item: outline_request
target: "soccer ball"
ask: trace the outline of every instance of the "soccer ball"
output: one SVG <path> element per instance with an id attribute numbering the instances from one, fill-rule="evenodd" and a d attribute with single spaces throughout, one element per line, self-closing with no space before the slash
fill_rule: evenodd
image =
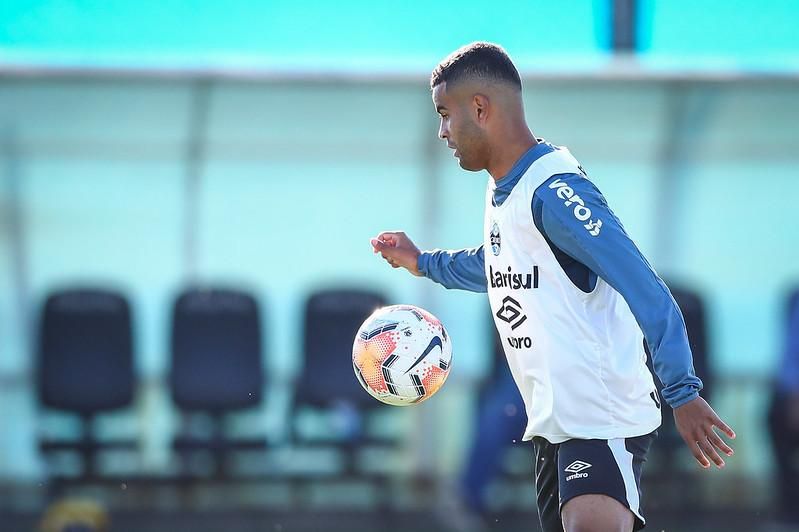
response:
<path id="1" fill-rule="evenodd" d="M 352 361 L 357 378 L 366 391 L 375 398 L 389 405 L 403 406 L 421 402 L 433 395 L 440 389 L 449 374 L 452 352 L 450 338 L 441 322 L 429 312 L 411 305 L 395 305 L 379 309 L 366 319 L 358 331 L 354 340 Z"/>

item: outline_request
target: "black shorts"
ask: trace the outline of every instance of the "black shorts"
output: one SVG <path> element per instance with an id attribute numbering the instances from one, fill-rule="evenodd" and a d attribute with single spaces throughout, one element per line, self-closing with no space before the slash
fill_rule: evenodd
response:
<path id="1" fill-rule="evenodd" d="M 656 437 L 657 431 L 646 435 L 631 438 L 606 440 L 568 440 L 558 444 L 553 444 L 540 437 L 533 438 L 536 462 L 535 469 L 538 512 L 544 532 L 562 532 L 561 510 L 566 502 L 577 496 L 589 494 L 602 494 L 613 498 L 631 510 L 635 517 L 635 531 L 644 528 L 645 520 L 640 509 L 641 491 L 640 483 L 642 466 L 650 446 Z"/>

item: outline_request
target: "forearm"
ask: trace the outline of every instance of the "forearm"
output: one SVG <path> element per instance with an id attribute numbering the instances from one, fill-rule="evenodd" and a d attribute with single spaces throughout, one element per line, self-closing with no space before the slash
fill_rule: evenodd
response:
<path id="1" fill-rule="evenodd" d="M 417 263 L 418 269 L 424 276 L 449 289 L 459 289 L 474 292 L 487 292 L 486 284 L 483 247 L 478 247 L 459 250 L 435 250 L 420 253 Z"/>
<path id="2" fill-rule="evenodd" d="M 663 384 L 662 394 L 664 401 L 672 407 L 676 408 L 696 398 L 703 386 L 701 381 L 695 374 L 692 355 L 683 317 L 681 312 L 670 292 L 661 279 L 650 269 L 651 274 L 644 271 L 628 280 L 616 280 L 617 290 L 625 297 L 643 332 L 649 347 L 655 372 Z M 646 284 L 638 284 L 635 279 Z"/>

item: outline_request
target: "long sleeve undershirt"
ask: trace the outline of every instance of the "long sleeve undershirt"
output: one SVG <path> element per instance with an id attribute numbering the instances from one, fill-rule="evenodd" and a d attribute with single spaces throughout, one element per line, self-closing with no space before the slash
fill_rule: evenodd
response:
<path id="1" fill-rule="evenodd" d="M 632 241 L 598 189 L 590 180 L 579 174 L 563 174 L 552 177 L 536 189 L 530 210 L 535 225 L 548 242 L 563 270 L 576 286 L 587 293 L 593 289 L 599 276 L 624 297 L 643 332 L 650 350 L 656 374 L 664 385 L 662 393 L 664 399 L 673 409 L 696 398 L 703 385 L 694 372 L 691 353 L 682 315 L 670 292 Z M 482 246 L 459 250 L 439 250 L 421 253 L 417 267 L 428 278 L 448 288 L 480 292 L 487 292 L 484 262 L 484 251 Z M 585 203 L 595 217 L 603 221 L 600 234 L 593 237 L 548 185 L 557 178 L 566 183 Z M 532 163 L 538 158 L 555 149 L 550 143 L 540 142 L 521 157 L 508 174 L 498 181 L 494 196 L 494 204 L 501 205 Z"/>

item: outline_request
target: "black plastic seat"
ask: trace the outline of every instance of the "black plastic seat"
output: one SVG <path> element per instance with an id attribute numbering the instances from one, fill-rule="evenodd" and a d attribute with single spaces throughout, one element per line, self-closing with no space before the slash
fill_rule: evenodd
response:
<path id="1" fill-rule="evenodd" d="M 172 317 L 170 386 L 173 402 L 185 416 L 204 414 L 210 422 L 211 431 L 203 434 L 182 433 L 174 438 L 173 447 L 185 463 L 196 453 L 210 453 L 214 460 L 214 471 L 219 477 L 229 474 L 226 459 L 232 451 L 266 449 L 266 437 L 238 437 L 229 435 L 225 422 L 228 414 L 260 405 L 263 397 L 265 383 L 260 312 L 255 298 L 245 292 L 226 289 L 190 289 L 181 293 L 175 301 Z"/>
<path id="2" fill-rule="evenodd" d="M 525 406 L 520 393 L 511 373 L 502 343 L 502 339 L 496 329 L 492 318 L 489 324 L 491 339 L 491 372 L 479 386 L 474 441 L 475 449 L 484 449 L 483 439 L 491 432 L 499 432 L 505 436 L 505 447 L 490 450 L 500 458 L 469 455 L 470 459 L 484 461 L 488 459 L 501 461 L 496 471 L 500 480 L 515 482 L 529 483 L 531 478 L 529 472 L 529 448 L 521 444 L 527 421 Z"/>
<path id="3" fill-rule="evenodd" d="M 799 429 L 794 421 L 794 406 L 796 398 L 796 391 L 794 383 L 795 370 L 799 357 L 799 324 L 796 319 L 799 314 L 799 287 L 795 287 L 787 295 L 784 309 L 783 336 L 781 348 L 782 352 L 771 387 L 770 402 L 765 413 L 766 422 L 769 433 L 773 461 L 775 465 L 772 483 L 775 487 L 775 511 L 777 519 L 784 522 L 786 526 L 799 524 L 799 509 L 796 504 L 797 496 L 799 492 L 799 464 L 796 459 L 799 454 Z"/>
<path id="4" fill-rule="evenodd" d="M 337 451 L 343 464 L 337 474 L 338 478 L 359 478 L 384 484 L 387 478 L 383 473 L 368 472 L 358 458 L 360 451 L 367 447 L 387 450 L 397 448 L 400 440 L 392 435 L 375 434 L 369 430 L 371 417 L 380 413 L 389 413 L 390 408 L 370 396 L 361 386 L 354 373 L 352 363 L 352 349 L 355 336 L 363 321 L 376 310 L 386 304 L 386 299 L 381 294 L 367 290 L 342 288 L 317 291 L 309 296 L 304 307 L 303 338 L 303 362 L 300 374 L 296 379 L 290 416 L 292 443 L 296 448 L 324 448 Z M 325 420 L 329 427 L 322 440 L 301 432 L 297 422 L 308 411 Z"/>
<path id="5" fill-rule="evenodd" d="M 307 301 L 304 314 L 303 341 L 303 366 L 294 397 L 295 403 L 319 407 L 328 407 L 338 403 L 347 402 L 360 407 L 370 407 L 377 404 L 374 399 L 365 392 L 354 376 L 351 361 L 353 341 L 358 328 L 373 311 L 386 304 L 383 296 L 373 292 L 358 290 L 327 290 L 313 293 Z"/>
<path id="6" fill-rule="evenodd" d="M 662 422 L 649 454 L 649 460 L 643 474 L 657 479 L 653 486 L 653 497 L 662 501 L 666 505 L 671 504 L 689 508 L 701 507 L 703 497 L 700 484 L 696 482 L 696 471 L 692 468 L 686 469 L 679 464 L 690 457 L 690 453 L 676 427 L 672 409 L 660 399 Z M 714 385 L 714 377 L 712 373 L 708 348 L 708 340 L 705 305 L 700 294 L 690 288 L 666 282 L 684 318 L 687 334 L 693 357 L 693 363 L 696 375 L 703 381 L 702 397 L 710 399 Z M 660 395 L 662 384 L 655 374 L 646 342 L 643 342 L 647 352 L 647 364 L 654 377 L 654 381 Z"/>
<path id="7" fill-rule="evenodd" d="M 133 361 L 132 321 L 129 303 L 123 295 L 117 292 L 93 288 L 75 288 L 52 293 L 45 301 L 41 316 L 38 337 L 37 387 L 40 402 L 44 407 L 75 414 L 81 417 L 82 433 L 78 439 L 41 439 L 40 448 L 44 454 L 60 451 L 77 452 L 82 458 L 82 478 L 87 479 L 96 475 L 96 452 L 102 449 L 119 448 L 132 449 L 136 447 L 135 440 L 99 441 L 94 434 L 93 421 L 97 414 L 121 409 L 131 406 L 134 395 L 135 379 Z"/>

